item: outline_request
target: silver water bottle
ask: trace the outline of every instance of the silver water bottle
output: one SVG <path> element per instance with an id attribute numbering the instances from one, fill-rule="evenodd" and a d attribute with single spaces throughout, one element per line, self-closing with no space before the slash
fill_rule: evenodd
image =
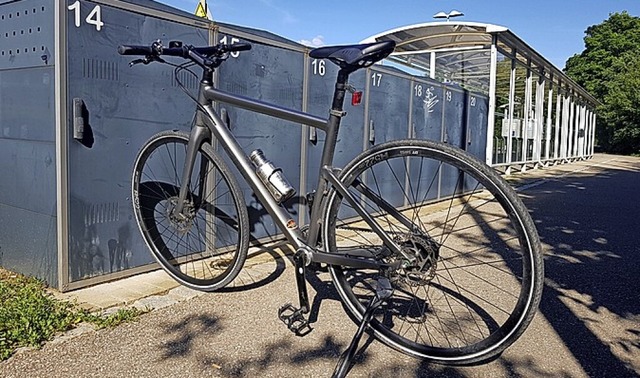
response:
<path id="1" fill-rule="evenodd" d="M 255 149 L 250 155 L 250 159 L 256 168 L 256 173 L 267 187 L 275 200 L 279 204 L 290 198 L 295 194 L 295 190 L 288 182 L 284 176 L 281 168 L 276 168 L 264 155 L 260 149 Z"/>

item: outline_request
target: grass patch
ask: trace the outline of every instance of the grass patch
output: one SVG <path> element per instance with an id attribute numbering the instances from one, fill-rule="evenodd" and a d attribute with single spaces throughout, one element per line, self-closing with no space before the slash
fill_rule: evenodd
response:
<path id="1" fill-rule="evenodd" d="M 7 359 L 20 347 L 39 347 L 46 341 L 50 340 L 57 334 L 70 329 L 82 322 L 92 323 L 98 328 L 112 327 L 124 322 L 135 320 L 143 311 L 133 308 L 124 308 L 107 316 L 92 314 L 73 303 L 56 299 L 46 291 L 46 285 L 37 279 L 20 275 L 0 268 L 0 361 Z"/>

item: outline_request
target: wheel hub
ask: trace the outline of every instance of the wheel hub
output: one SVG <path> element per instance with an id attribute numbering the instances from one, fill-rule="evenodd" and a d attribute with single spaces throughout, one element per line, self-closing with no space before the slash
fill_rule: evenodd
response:
<path id="1" fill-rule="evenodd" d="M 401 257 L 403 261 L 396 272 L 396 279 L 411 286 L 423 286 L 428 284 L 434 277 L 437 266 L 440 245 L 427 236 L 411 234 L 406 234 L 395 238 L 395 240 L 402 248 L 405 253 L 415 258 L 415 261 L 409 261 Z"/>
<path id="2" fill-rule="evenodd" d="M 184 202 L 183 210 L 180 214 L 175 211 L 178 201 L 178 197 L 172 197 L 168 199 L 168 203 L 166 209 L 166 215 L 170 223 L 177 231 L 181 233 L 185 233 L 189 231 L 193 225 L 193 221 L 195 217 L 196 212 L 195 207 L 192 201 L 188 199 Z"/>

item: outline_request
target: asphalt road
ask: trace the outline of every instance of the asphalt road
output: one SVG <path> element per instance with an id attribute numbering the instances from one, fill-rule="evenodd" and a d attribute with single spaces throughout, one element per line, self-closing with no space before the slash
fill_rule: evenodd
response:
<path id="1" fill-rule="evenodd" d="M 524 335 L 497 360 L 481 366 L 454 368 L 428 364 L 390 349 L 375 340 L 366 340 L 349 377 L 633 377 L 640 375 L 640 221 L 640 158 L 598 155 L 592 160 L 545 169 L 513 180 L 523 188 L 520 193 L 536 222 L 545 250 L 546 284 L 540 311 Z M 290 264 L 281 258 L 249 269 L 255 282 L 222 292 L 202 295 L 143 315 L 139 321 L 110 329 L 86 332 L 71 339 L 49 343 L 39 350 L 23 351 L 0 365 L 0 377 L 330 377 L 339 355 L 349 343 L 356 327 L 345 314 L 327 275 L 313 277 L 310 293 L 314 301 L 313 332 L 303 338 L 294 336 L 277 318 L 276 309 L 285 302 L 296 300 L 295 280 Z"/>

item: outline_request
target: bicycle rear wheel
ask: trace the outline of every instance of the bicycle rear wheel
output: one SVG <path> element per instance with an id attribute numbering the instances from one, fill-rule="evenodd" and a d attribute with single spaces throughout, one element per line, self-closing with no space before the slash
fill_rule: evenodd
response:
<path id="1" fill-rule="evenodd" d="M 155 258 L 165 271 L 180 283 L 191 288 L 204 291 L 211 291 L 224 287 L 236 277 L 244 263 L 248 249 L 249 235 L 248 217 L 245 202 L 236 180 L 227 166 L 208 144 L 203 144 L 197 152 L 190 183 L 181 183 L 189 136 L 183 132 L 168 131 L 153 136 L 143 147 L 136 158 L 132 184 L 132 195 L 136 220 L 145 241 Z M 181 215 L 174 212 L 180 188 L 184 184 L 188 185 L 188 192 L 184 210 Z"/>
<path id="2" fill-rule="evenodd" d="M 395 293 L 377 311 L 371 325 L 376 336 L 386 344 L 407 354 L 448 365 L 465 365 L 485 361 L 497 356 L 519 337 L 533 318 L 540 300 L 543 283 L 543 264 L 537 231 L 526 209 L 517 195 L 496 172 L 460 149 L 438 143 L 421 140 L 402 140 L 380 145 L 356 157 L 342 172 L 341 180 L 353 195 L 382 228 L 415 261 L 389 252 L 382 244 L 380 239 L 335 190 L 330 193 L 324 215 L 324 239 L 326 251 L 344 253 L 350 249 L 367 249 L 389 264 L 400 264 L 397 269 L 386 272 L 330 266 L 331 276 L 342 300 L 349 311 L 358 320 L 362 319 L 366 305 L 375 294 L 378 279 L 382 273 L 391 283 Z"/>

